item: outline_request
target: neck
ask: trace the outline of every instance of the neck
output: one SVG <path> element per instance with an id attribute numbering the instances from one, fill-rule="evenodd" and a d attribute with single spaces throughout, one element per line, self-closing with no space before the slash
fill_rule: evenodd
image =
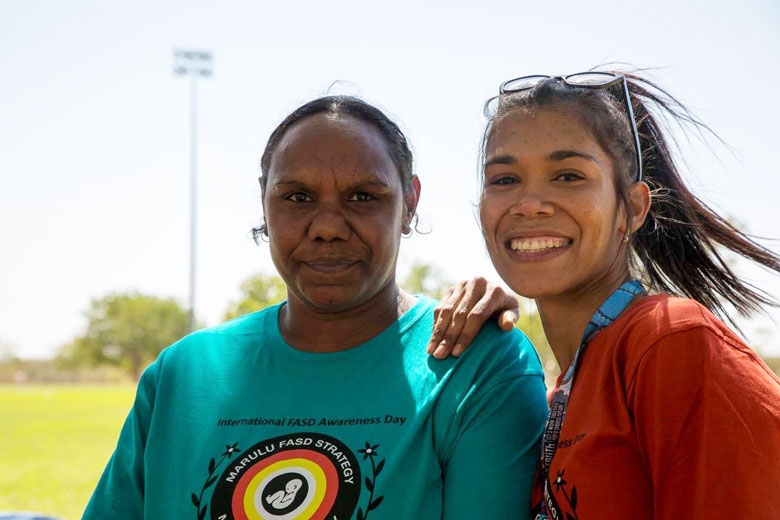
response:
<path id="1" fill-rule="evenodd" d="M 603 283 L 596 287 L 590 286 L 574 292 L 536 299 L 537 306 L 547 339 L 562 373 L 566 372 L 573 361 L 588 323 L 601 304 L 624 282 L 631 278 L 626 276 L 607 283 Z"/>
<path id="2" fill-rule="evenodd" d="M 399 289 L 394 282 L 369 300 L 353 308 L 334 312 L 325 311 L 308 306 L 293 296 L 289 296 L 287 304 L 281 308 L 279 316 L 279 327 L 284 340 L 293 347 L 300 350 L 323 353 L 346 350 L 358 346 L 373 338 L 393 323 L 410 308 L 415 304 L 415 298 Z"/>

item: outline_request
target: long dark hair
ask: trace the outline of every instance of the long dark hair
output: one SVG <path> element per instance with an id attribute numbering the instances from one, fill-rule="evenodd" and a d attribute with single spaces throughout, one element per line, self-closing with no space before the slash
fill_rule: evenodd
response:
<path id="1" fill-rule="evenodd" d="M 695 196 L 683 181 L 669 145 L 668 132 L 660 123 L 672 121 L 701 133 L 717 136 L 679 101 L 655 83 L 636 72 L 606 71 L 622 75 L 627 79 L 640 139 L 644 181 L 651 189 L 651 206 L 646 220 L 630 241 L 632 271 L 640 274 L 646 287 L 652 291 L 686 296 L 698 301 L 714 312 L 734 323 L 728 316 L 727 309 L 730 304 L 742 315 L 750 315 L 765 305 L 777 306 L 777 302 L 769 295 L 738 277 L 721 254 L 719 246 L 780 273 L 780 257 L 737 228 Z M 615 168 L 618 200 L 626 210 L 629 219 L 628 189 L 636 181 L 635 148 L 622 90 L 619 86 L 602 89 L 578 88 L 565 84 L 559 77 L 541 81 L 531 89 L 499 96 L 483 137 L 481 151 L 484 165 L 484 154 L 495 122 L 518 110 L 527 110 L 550 105 L 561 105 L 577 114 L 612 160 Z"/>

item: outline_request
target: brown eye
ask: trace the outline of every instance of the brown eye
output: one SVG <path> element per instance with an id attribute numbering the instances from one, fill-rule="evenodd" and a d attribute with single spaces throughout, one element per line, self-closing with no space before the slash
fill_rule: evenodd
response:
<path id="1" fill-rule="evenodd" d="M 367 202 L 371 201 L 376 200 L 376 197 L 366 192 L 356 192 L 350 196 L 349 201 L 358 202 Z"/>
<path id="2" fill-rule="evenodd" d="M 310 196 L 303 192 L 295 192 L 285 196 L 285 200 L 288 200 L 294 202 L 309 202 L 312 200 Z"/>
<path id="3" fill-rule="evenodd" d="M 509 175 L 499 175 L 494 177 L 489 180 L 489 184 L 499 186 L 510 185 L 514 184 L 519 183 L 519 180 L 513 176 Z"/>
<path id="4" fill-rule="evenodd" d="M 576 172 L 572 171 L 566 171 L 568 172 L 563 172 L 558 175 L 555 179 L 567 182 L 571 182 L 583 179 L 582 175 Z"/>

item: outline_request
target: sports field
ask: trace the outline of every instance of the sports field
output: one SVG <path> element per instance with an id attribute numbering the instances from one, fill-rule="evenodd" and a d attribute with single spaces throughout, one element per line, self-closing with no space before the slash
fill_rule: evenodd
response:
<path id="1" fill-rule="evenodd" d="M 133 401 L 134 386 L 62 385 L 46 385 L 24 386 L 0 385 L 0 511 L 33 511 L 71 520 L 79 519 L 104 466 L 112 452 L 125 417 Z"/>

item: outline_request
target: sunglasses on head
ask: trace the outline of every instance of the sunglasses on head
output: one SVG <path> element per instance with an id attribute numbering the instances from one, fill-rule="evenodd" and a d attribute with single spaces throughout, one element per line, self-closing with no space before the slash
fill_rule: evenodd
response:
<path id="1" fill-rule="evenodd" d="M 569 86 L 579 88 L 606 88 L 621 83 L 624 96 L 624 100 L 633 136 L 636 155 L 637 181 L 642 180 L 643 176 L 640 141 L 638 129 L 631 101 L 628 83 L 625 76 L 610 72 L 595 72 L 585 72 L 562 76 L 534 75 L 519 77 L 503 82 L 499 88 L 500 94 L 510 94 L 532 89 L 540 83 L 549 79 L 557 79 Z M 486 115 L 490 112 L 488 105 L 494 100 L 489 100 L 485 107 Z"/>

